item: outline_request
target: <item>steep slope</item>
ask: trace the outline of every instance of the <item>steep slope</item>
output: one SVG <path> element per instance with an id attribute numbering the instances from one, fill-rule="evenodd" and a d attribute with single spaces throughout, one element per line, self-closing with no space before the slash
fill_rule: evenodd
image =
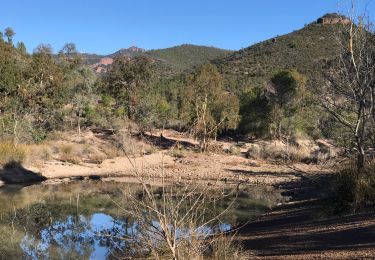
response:
<path id="1" fill-rule="evenodd" d="M 217 59 L 213 62 L 224 76 L 228 87 L 240 89 L 247 86 L 258 87 L 266 86 L 265 85 L 273 74 L 281 69 L 295 69 L 307 76 L 312 86 L 316 86 L 321 83 L 325 66 L 328 61 L 336 56 L 339 50 L 339 45 L 337 40 L 342 24 L 338 23 L 334 24 L 323 24 L 318 22 L 314 22 L 299 30 L 282 36 L 273 38 L 240 50 L 224 58 Z"/>

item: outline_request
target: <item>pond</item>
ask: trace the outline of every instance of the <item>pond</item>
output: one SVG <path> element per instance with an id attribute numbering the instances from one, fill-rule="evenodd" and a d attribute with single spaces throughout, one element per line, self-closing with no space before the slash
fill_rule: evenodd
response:
<path id="1" fill-rule="evenodd" d="M 54 185 L 35 185 L 26 187 L 18 186 L 7 186 L 0 189 L 0 202 L 2 206 L 0 213 L 0 259 L 104 259 L 120 257 L 134 253 L 135 248 L 124 237 L 137 237 L 140 233 L 140 225 L 131 210 L 129 198 L 130 194 L 141 201 L 145 199 L 140 185 L 122 183 L 98 181 L 81 181 Z M 253 187 L 249 186 L 241 188 L 235 196 L 229 193 L 220 200 L 215 202 L 215 210 L 206 214 L 220 214 L 217 221 L 210 223 L 200 228 L 199 232 L 210 233 L 222 232 L 242 224 L 267 211 L 281 199 L 280 194 L 271 187 Z M 182 229 L 178 231 L 180 236 L 188 235 L 189 231 Z M 158 223 L 155 218 L 151 223 L 157 227 Z M 160 188 L 155 188 L 152 192 L 160 193 Z M 207 204 L 207 208 L 212 208 L 212 205 Z M 220 215 L 223 210 L 225 214 Z"/>

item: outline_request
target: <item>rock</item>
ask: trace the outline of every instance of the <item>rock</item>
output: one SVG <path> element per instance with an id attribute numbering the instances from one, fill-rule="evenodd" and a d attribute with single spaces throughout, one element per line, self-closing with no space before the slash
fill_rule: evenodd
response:
<path id="1" fill-rule="evenodd" d="M 0 187 L 4 186 L 6 184 L 2 181 L 0 181 Z"/>
<path id="2" fill-rule="evenodd" d="M 222 147 L 222 151 L 225 153 L 230 153 L 231 146 L 228 144 L 224 144 Z"/>
<path id="3" fill-rule="evenodd" d="M 245 163 L 245 165 L 253 167 L 260 167 L 261 165 L 257 162 L 253 160 L 249 160 L 249 161 Z"/>
<path id="4" fill-rule="evenodd" d="M 337 157 L 342 151 L 340 148 L 336 147 L 334 141 L 330 140 L 326 140 L 320 139 L 316 141 L 316 142 L 319 147 L 319 152 L 325 154 L 327 154 L 327 157 L 330 158 Z"/>
<path id="5" fill-rule="evenodd" d="M 42 182 L 48 179 L 39 173 L 38 173 L 28 170 L 21 165 L 20 163 L 16 162 L 8 162 L 3 168 L 0 172 L 0 179 L 6 184 L 14 184 L 31 183 Z"/>
<path id="6" fill-rule="evenodd" d="M 260 157 L 261 149 L 259 146 L 260 145 L 255 144 L 251 144 L 249 148 L 246 153 L 246 157 L 250 159 L 256 159 Z"/>

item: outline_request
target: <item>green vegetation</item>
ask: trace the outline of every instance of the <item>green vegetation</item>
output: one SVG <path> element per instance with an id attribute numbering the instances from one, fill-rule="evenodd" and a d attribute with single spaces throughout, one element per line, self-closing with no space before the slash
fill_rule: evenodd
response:
<path id="1" fill-rule="evenodd" d="M 255 87 L 264 87 L 272 76 L 279 70 L 284 69 L 294 69 L 306 76 L 308 80 L 308 86 L 313 89 L 320 86 L 324 80 L 324 68 L 327 62 L 338 55 L 339 45 L 336 37 L 341 25 L 324 25 L 313 23 L 301 29 L 285 35 L 276 37 L 237 51 L 226 57 L 213 61 L 226 80 L 225 84 L 227 88 L 235 88 L 240 93 L 244 87 L 248 86 Z"/>
<path id="2" fill-rule="evenodd" d="M 211 61 L 212 60 L 224 57 L 232 53 L 232 51 L 211 47 L 188 44 L 183 44 L 183 45 L 162 49 L 158 49 L 146 51 L 136 47 L 131 47 L 127 49 L 122 49 L 110 55 L 100 55 L 84 53 L 81 55 L 86 65 L 92 65 L 99 62 L 103 58 L 112 58 L 125 57 L 129 58 L 140 57 L 146 57 L 152 59 L 156 65 L 155 67 L 157 74 L 161 77 L 166 77 L 175 76 L 185 71 L 191 71 L 195 67 Z"/>
<path id="3" fill-rule="evenodd" d="M 232 51 L 215 48 L 214 47 L 200 46 L 188 44 L 182 45 L 164 49 L 152 50 L 146 52 L 146 55 L 151 57 L 160 61 L 170 68 L 174 74 L 184 72 L 182 71 L 190 70 L 196 66 L 206 63 L 212 60 L 226 56 L 232 52 Z"/>
<path id="4" fill-rule="evenodd" d="M 194 73 L 188 76 L 186 86 L 183 92 L 183 97 L 181 113 L 181 117 L 185 119 L 194 136 L 200 141 L 200 147 L 204 152 L 207 148 L 209 139 L 215 137 L 224 130 L 235 129 L 237 126 L 239 116 L 238 115 L 239 105 L 237 97 L 231 93 L 225 91 L 222 78 L 214 66 L 210 64 L 207 64 L 202 66 Z"/>
<path id="5" fill-rule="evenodd" d="M 357 22 L 358 26 L 349 27 L 344 24 L 327 24 L 312 23 L 300 30 L 262 42 L 236 52 L 201 46 L 186 45 L 160 50 L 145 51 L 134 47 L 122 50 L 112 55 L 114 61 L 105 74 L 95 75 L 85 63 L 85 58 L 95 59 L 101 56 L 80 55 L 73 44 L 67 44 L 55 55 L 49 46 L 41 45 L 31 54 L 27 54 L 24 43 L 13 44 L 14 31 L 8 27 L 0 38 L 0 140 L 11 145 L 42 143 L 52 132 L 72 130 L 81 135 L 81 128 L 109 128 L 122 138 L 130 142 L 129 134 L 120 134 L 120 129 L 133 124 L 142 132 L 155 128 L 171 128 L 188 131 L 199 141 L 201 151 L 207 151 L 209 140 L 227 134 L 272 139 L 287 144 L 287 152 L 276 153 L 270 157 L 282 157 L 292 161 L 312 161 L 311 151 L 302 151 L 299 139 L 315 140 L 321 138 L 332 138 L 351 155 L 356 154 L 358 176 L 371 156 L 371 152 L 374 147 L 375 106 L 374 101 L 374 61 L 374 35 L 370 27 L 363 28 L 363 23 Z M 62 152 L 62 160 L 79 163 L 74 151 Z M 93 151 L 90 160 L 100 163 L 106 156 L 104 152 Z"/>

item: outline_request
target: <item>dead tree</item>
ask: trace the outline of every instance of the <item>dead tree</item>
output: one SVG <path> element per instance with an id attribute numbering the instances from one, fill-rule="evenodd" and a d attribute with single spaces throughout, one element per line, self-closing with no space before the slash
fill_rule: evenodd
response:
<path id="1" fill-rule="evenodd" d="M 340 49 L 339 57 L 332 63 L 327 73 L 327 83 L 324 89 L 323 101 L 323 106 L 333 117 L 338 122 L 349 132 L 353 143 L 352 149 L 356 155 L 356 163 L 358 175 L 365 168 L 366 154 L 370 147 L 371 140 L 375 132 L 374 124 L 375 120 L 374 100 L 375 86 L 375 38 L 369 21 L 363 17 L 356 19 L 352 18 L 350 24 L 341 26 L 337 33 L 337 38 L 339 43 Z"/>

